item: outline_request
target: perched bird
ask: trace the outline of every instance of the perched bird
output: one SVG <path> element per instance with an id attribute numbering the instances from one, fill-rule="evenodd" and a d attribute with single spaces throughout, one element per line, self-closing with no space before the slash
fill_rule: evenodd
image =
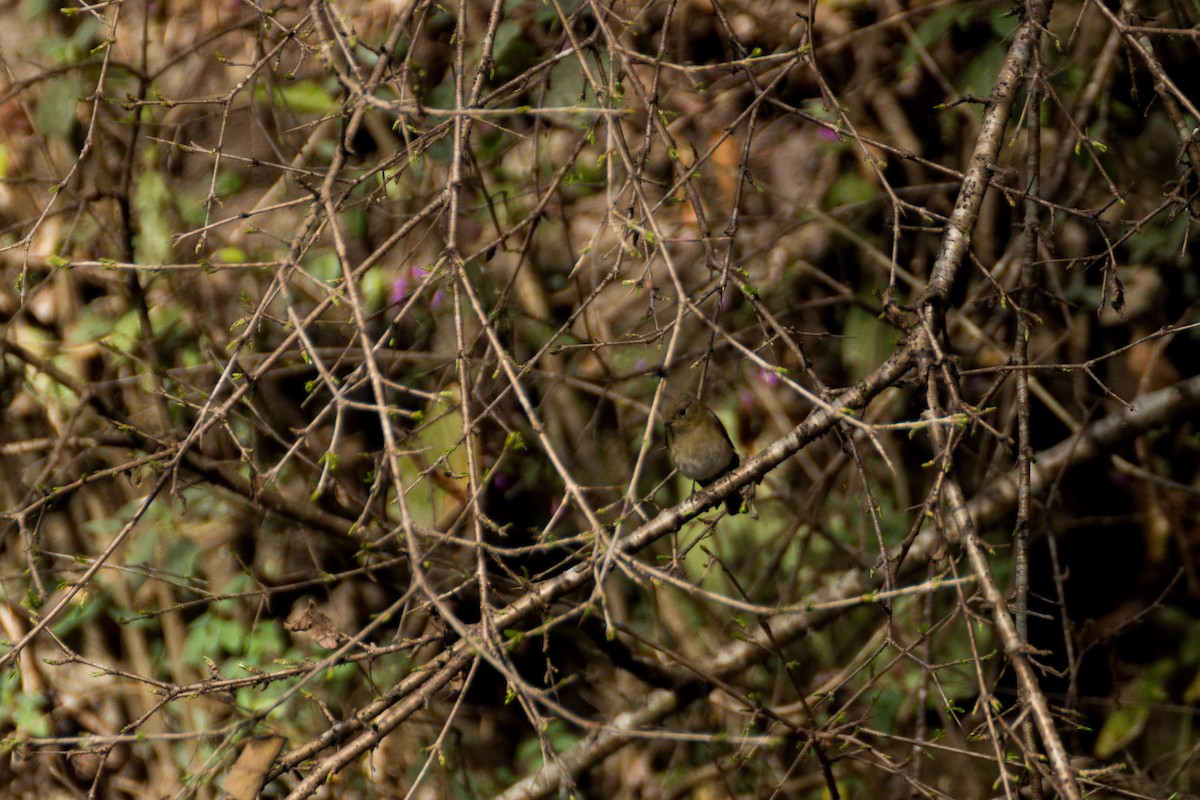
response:
<path id="1" fill-rule="evenodd" d="M 665 426 L 668 453 L 677 471 L 705 487 L 740 464 L 740 459 L 723 425 L 715 413 L 695 397 L 670 393 L 664 396 L 660 411 Z M 725 498 L 725 506 L 730 515 L 741 513 L 743 495 L 736 492 Z"/>

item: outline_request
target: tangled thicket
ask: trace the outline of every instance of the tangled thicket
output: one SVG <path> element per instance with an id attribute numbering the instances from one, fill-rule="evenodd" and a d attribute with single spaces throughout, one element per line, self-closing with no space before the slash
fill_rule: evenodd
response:
<path id="1" fill-rule="evenodd" d="M 11 796 L 182 797 L 370 797 L 1164 797 L 1200 781 L 1191 705 L 1200 695 L 1197 314 L 1200 286 L 1193 260 L 1200 166 L 1199 8 L 1187 2 L 626 0 L 155 2 L 50 5 L 6 3 L 0 33 L 0 320 L 0 493 L 0 784 Z M 701 491 L 670 471 L 655 414 L 664 387 L 703 394 L 744 454 L 741 468 Z M 758 518 L 721 514 L 720 497 L 756 482 Z"/>

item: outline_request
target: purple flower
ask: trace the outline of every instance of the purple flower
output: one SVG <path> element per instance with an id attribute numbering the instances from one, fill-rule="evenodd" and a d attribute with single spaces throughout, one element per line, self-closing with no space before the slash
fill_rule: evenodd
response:
<path id="1" fill-rule="evenodd" d="M 768 387 L 773 388 L 777 386 L 781 381 L 781 377 L 774 371 L 763 368 L 759 372 L 759 378 L 762 383 Z"/>
<path id="2" fill-rule="evenodd" d="M 406 299 L 415 285 L 423 283 L 430 273 L 430 266 L 413 266 L 402 271 L 396 277 L 393 282 L 391 297 L 392 303 L 399 303 Z M 444 300 L 442 290 L 437 290 L 429 306 L 434 310 L 439 310 Z"/>
<path id="3" fill-rule="evenodd" d="M 401 303 L 408 295 L 410 288 L 410 277 L 406 274 L 402 273 L 394 279 L 391 294 L 391 300 L 393 304 Z"/>

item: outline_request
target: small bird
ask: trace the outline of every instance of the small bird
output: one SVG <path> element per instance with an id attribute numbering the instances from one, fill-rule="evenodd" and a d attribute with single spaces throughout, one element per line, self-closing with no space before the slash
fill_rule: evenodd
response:
<path id="1" fill-rule="evenodd" d="M 664 396 L 660 411 L 666 430 L 667 450 L 672 462 L 680 473 L 705 487 L 740 464 L 740 459 L 723 425 L 715 413 L 695 397 L 670 393 Z M 743 495 L 736 492 L 725 498 L 725 506 L 730 515 L 741 513 Z"/>

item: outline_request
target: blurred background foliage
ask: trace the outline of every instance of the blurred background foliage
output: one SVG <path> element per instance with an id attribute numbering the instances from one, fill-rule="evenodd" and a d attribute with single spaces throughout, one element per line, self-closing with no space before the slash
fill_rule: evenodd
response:
<path id="1" fill-rule="evenodd" d="M 884 561 L 911 532 L 941 530 L 937 450 L 920 428 L 929 398 L 915 375 L 894 382 L 846 423 L 769 472 L 758 489 L 758 518 L 703 513 L 623 562 L 606 561 L 608 546 L 693 491 L 671 471 L 653 413 L 660 382 L 705 395 L 744 456 L 762 450 L 892 355 L 911 327 L 980 130 L 981 113 L 1024 13 L 1021 3 L 948 0 L 545 2 L 135 2 L 68 5 L 22 0 L 0 5 L 0 403 L 0 658 L 0 785 L 10 797 L 219 797 L 247 736 L 283 737 L 264 797 L 302 796 L 309 771 L 395 703 L 413 702 L 402 722 L 313 791 L 326 797 L 484 797 L 569 756 L 671 692 L 673 705 L 612 752 L 574 768 L 561 793 L 578 797 L 993 797 L 1023 782 L 1016 685 L 954 545 L 924 560 Z M 1014 469 L 1018 414 L 1029 413 L 1034 455 L 1144 396 L 1197 374 L 1196 166 L 1180 130 L 1194 130 L 1200 6 L 1176 0 L 1102 3 L 1056 2 L 1033 66 L 1041 101 L 1021 89 L 946 319 L 962 437 L 952 465 L 971 496 Z M 1196 415 L 1188 409 L 1099 459 L 1063 470 L 1033 506 L 1029 640 L 1064 741 L 1088 788 L 1146 797 L 1198 791 L 1194 707 L 1200 688 Z M 770 612 L 838 594 L 847 574 L 902 595 L 849 597 L 736 675 L 719 672 L 731 645 L 770 636 Z M 583 564 L 608 580 L 559 593 L 517 627 L 497 627 L 498 611 Z M 1041 154 L 1037 253 L 1022 295 L 1022 218 L 1031 151 Z M 469 631 L 482 642 L 437 692 L 406 691 Z M 1013 508 L 985 532 L 1002 587 L 1011 580 Z M 1031 399 L 1023 409 L 1011 366 L 1021 305 L 1028 316 Z"/>

